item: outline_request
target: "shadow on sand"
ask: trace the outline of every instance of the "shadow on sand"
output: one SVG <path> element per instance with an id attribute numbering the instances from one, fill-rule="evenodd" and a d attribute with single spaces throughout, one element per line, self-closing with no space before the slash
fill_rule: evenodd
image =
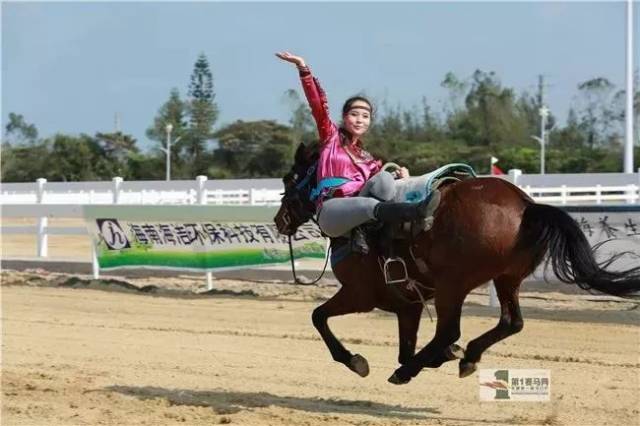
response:
<path id="1" fill-rule="evenodd" d="M 406 407 L 363 400 L 331 399 L 308 397 L 280 396 L 265 392 L 237 392 L 220 390 L 202 391 L 148 387 L 116 386 L 105 387 L 105 391 L 115 392 L 145 400 L 160 398 L 165 399 L 172 405 L 211 407 L 218 414 L 233 414 L 247 409 L 274 406 L 313 413 L 328 414 L 361 414 L 379 417 L 409 420 L 423 420 L 433 418 L 425 414 L 439 414 L 440 410 L 427 407 Z"/>

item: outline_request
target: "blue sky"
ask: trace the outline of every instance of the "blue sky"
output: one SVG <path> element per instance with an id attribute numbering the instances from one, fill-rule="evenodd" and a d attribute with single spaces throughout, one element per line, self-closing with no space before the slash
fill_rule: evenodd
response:
<path id="1" fill-rule="evenodd" d="M 538 74 L 546 75 L 548 106 L 563 122 L 580 82 L 600 75 L 608 78 L 621 90 L 625 84 L 625 2 L 532 2 L 318 3 L 303 2 L 269 3 L 70 2 L 66 3 L 4 2 L 2 6 L 2 125 L 10 112 L 22 114 L 38 127 L 41 137 L 60 132 L 75 134 L 114 130 L 114 114 L 119 113 L 122 130 L 135 136 L 143 148 L 151 146 L 144 133 L 174 86 L 185 96 L 192 67 L 200 51 L 206 54 L 212 67 L 217 102 L 221 112 L 216 128 L 236 120 L 273 119 L 286 123 L 291 113 L 282 96 L 287 89 L 300 87 L 294 68 L 275 59 L 273 52 L 286 49 L 304 56 L 328 92 L 332 111 L 337 112 L 345 98 L 362 90 L 375 100 L 406 106 L 418 105 L 424 95 L 438 112 L 447 95 L 439 85 L 448 70 L 467 78 L 476 69 L 495 71 L 507 87 L 535 92 Z M 640 46 L 638 32 L 640 4 L 635 5 L 636 46 Z"/>

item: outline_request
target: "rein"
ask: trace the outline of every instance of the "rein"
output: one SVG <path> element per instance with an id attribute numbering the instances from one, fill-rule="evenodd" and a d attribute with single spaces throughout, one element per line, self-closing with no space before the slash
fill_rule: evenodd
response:
<path id="1" fill-rule="evenodd" d="M 289 249 L 292 272 L 294 279 L 294 283 L 300 285 L 313 285 L 317 283 L 323 276 L 326 270 L 328 264 L 329 256 L 330 245 L 327 251 L 325 258 L 325 263 L 323 267 L 322 271 L 318 278 L 310 282 L 304 282 L 299 279 L 296 274 L 293 250 L 291 239 L 291 235 L 289 235 L 288 240 Z"/>
<path id="2" fill-rule="evenodd" d="M 304 282 L 299 279 L 296 274 L 294 256 L 291 235 L 289 235 L 288 239 L 291 267 L 294 280 L 294 283 L 300 285 L 315 285 L 324 275 L 328 264 L 330 245 L 327 249 L 325 257 L 325 263 L 319 277 L 310 282 Z M 315 178 L 315 173 L 318 163 L 316 162 L 307 169 L 305 177 L 295 185 L 296 192 L 300 193 L 301 189 L 308 185 L 312 178 Z M 311 199 L 315 199 L 318 194 L 314 194 L 317 188 L 311 193 Z M 319 226 L 315 218 L 311 217 L 311 220 Z"/>

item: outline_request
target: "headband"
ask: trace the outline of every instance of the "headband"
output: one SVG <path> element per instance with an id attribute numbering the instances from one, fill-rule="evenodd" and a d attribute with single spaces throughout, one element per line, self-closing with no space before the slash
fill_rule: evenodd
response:
<path id="1" fill-rule="evenodd" d="M 353 106 L 351 107 L 346 111 L 347 113 L 354 109 L 362 109 L 370 113 L 371 113 L 371 109 L 370 107 L 362 106 L 358 105 L 360 106 Z"/>

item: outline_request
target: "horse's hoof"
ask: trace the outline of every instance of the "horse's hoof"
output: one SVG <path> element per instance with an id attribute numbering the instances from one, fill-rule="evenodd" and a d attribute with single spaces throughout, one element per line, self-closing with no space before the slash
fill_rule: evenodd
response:
<path id="1" fill-rule="evenodd" d="M 348 367 L 362 377 L 367 377 L 370 371 L 368 363 L 366 359 L 357 353 L 356 355 L 352 356 L 349 362 Z"/>
<path id="2" fill-rule="evenodd" d="M 445 353 L 448 359 L 450 360 L 459 359 L 463 359 L 465 355 L 465 352 L 463 348 L 456 344 L 453 344 L 449 346 L 449 347 L 445 349 Z"/>
<path id="3" fill-rule="evenodd" d="M 394 374 L 388 378 L 388 382 L 396 385 L 400 385 L 404 384 L 409 383 L 411 379 L 410 378 L 404 379 L 400 378 L 397 373 L 394 372 Z"/>
<path id="4" fill-rule="evenodd" d="M 462 378 L 466 377 L 472 374 L 476 371 L 477 367 L 475 363 L 461 359 L 459 363 L 459 377 Z"/>

